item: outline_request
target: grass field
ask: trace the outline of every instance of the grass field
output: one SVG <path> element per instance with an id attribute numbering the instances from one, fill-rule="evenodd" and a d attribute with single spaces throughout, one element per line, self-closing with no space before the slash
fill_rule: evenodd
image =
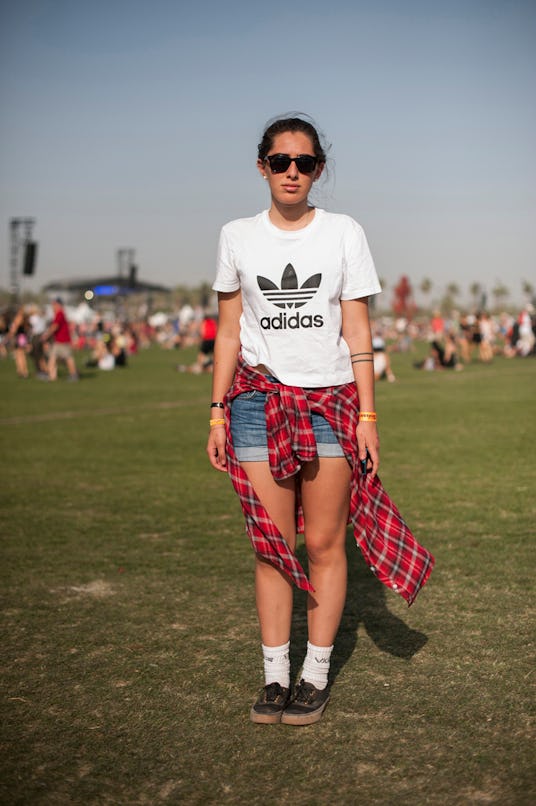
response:
<path id="1" fill-rule="evenodd" d="M 11 360 L 0 362 L 0 432 L 2 447 L 2 726 L 0 800 L 2 804 L 396 804 L 533 804 L 536 800 L 534 735 L 531 711 L 533 685 L 535 484 L 536 360 L 496 360 L 489 366 L 475 364 L 456 374 L 414 371 L 411 355 L 394 355 L 395 384 L 378 384 L 383 482 L 420 540 L 436 555 L 436 570 L 411 609 L 374 579 L 348 537 L 350 590 L 334 654 L 332 700 L 320 724 L 304 728 L 252 725 L 247 715 L 263 679 L 252 583 L 253 558 L 229 479 L 211 470 L 205 456 L 210 378 L 174 373 L 179 354 L 152 349 L 133 359 L 129 368 L 104 375 L 88 369 L 78 384 L 18 380 Z M 293 675 L 298 673 L 306 641 L 303 594 L 297 591 L 292 640 Z"/>

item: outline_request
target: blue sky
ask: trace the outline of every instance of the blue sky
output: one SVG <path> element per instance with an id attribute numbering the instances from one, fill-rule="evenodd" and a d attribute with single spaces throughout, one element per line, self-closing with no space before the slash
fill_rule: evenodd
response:
<path id="1" fill-rule="evenodd" d="M 77 0 L 29 0 L 22 4 L 0 4 L 0 95 L 3 121 L 0 130 L 0 286 L 9 286 L 8 222 L 14 216 L 35 216 L 39 255 L 37 274 L 24 285 L 34 289 L 53 279 L 115 272 L 117 248 L 134 247 L 142 278 L 170 285 L 212 280 L 219 227 L 228 219 L 251 215 L 268 206 L 266 187 L 255 170 L 256 146 L 265 120 L 293 109 L 311 114 L 331 142 L 330 181 L 319 200 L 322 207 L 354 216 L 365 228 L 380 276 L 386 280 L 388 296 L 400 275 L 406 273 L 417 287 L 425 276 L 431 278 L 436 297 L 452 281 L 464 291 L 475 281 L 491 290 L 499 281 L 511 289 L 513 299 L 521 299 L 521 280 L 536 281 L 536 3 L 525 0 L 377 1 L 373 3 L 339 0 L 260 4 L 226 0 L 200 2 L 117 0 L 82 3 Z"/>

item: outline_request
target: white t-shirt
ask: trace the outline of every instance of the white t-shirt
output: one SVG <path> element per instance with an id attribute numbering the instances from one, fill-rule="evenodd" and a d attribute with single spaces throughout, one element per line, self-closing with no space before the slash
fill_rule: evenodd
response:
<path id="1" fill-rule="evenodd" d="M 379 293 L 381 289 L 363 229 L 358 223 L 348 216 L 316 209 L 312 222 L 305 228 L 295 231 L 282 230 L 272 225 L 267 210 L 254 217 L 235 220 L 222 227 L 218 251 L 217 272 L 213 289 L 224 293 L 241 289 L 243 311 L 240 322 L 240 336 L 243 359 L 250 366 L 262 364 L 284 384 L 305 387 L 320 387 L 344 384 L 353 380 L 349 350 L 341 334 L 341 301 L 360 298 Z"/>

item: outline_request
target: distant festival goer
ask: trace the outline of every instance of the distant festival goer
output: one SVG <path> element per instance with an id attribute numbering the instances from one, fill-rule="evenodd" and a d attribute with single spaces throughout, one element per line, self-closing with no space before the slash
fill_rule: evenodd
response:
<path id="1" fill-rule="evenodd" d="M 214 348 L 217 331 L 217 322 L 214 316 L 209 314 L 205 314 L 202 321 L 200 331 L 200 338 L 201 340 L 197 362 L 201 367 L 203 372 L 212 369 Z"/>
<path id="2" fill-rule="evenodd" d="M 65 361 L 69 374 L 69 380 L 74 381 L 78 381 L 78 373 L 73 355 L 70 330 L 68 321 L 66 317 L 61 298 L 57 297 L 52 304 L 54 315 L 53 320 L 41 338 L 44 342 L 51 338 L 53 342 L 48 363 L 48 376 L 50 381 L 55 381 L 57 378 L 57 366 L 58 360 Z"/>
<path id="3" fill-rule="evenodd" d="M 191 366 L 182 365 L 178 365 L 177 370 L 183 372 L 190 372 L 196 374 L 212 371 L 215 340 L 217 332 L 217 322 L 215 317 L 210 314 L 205 314 L 200 326 L 199 337 L 200 341 L 199 350 L 196 360 Z"/>
<path id="4" fill-rule="evenodd" d="M 27 360 L 27 355 L 31 339 L 31 328 L 28 316 L 23 305 L 17 311 L 10 325 L 9 332 L 10 341 L 13 345 L 13 352 L 17 374 L 20 378 L 27 379 L 29 376 Z"/>
<path id="5" fill-rule="evenodd" d="M 373 351 L 374 375 L 376 381 L 386 379 L 390 382 L 394 382 L 396 379 L 394 373 L 392 372 L 389 355 L 387 351 L 384 339 L 380 336 L 375 336 L 372 341 Z"/>
<path id="6" fill-rule="evenodd" d="M 477 324 L 480 337 L 479 342 L 479 358 L 482 362 L 487 363 L 491 362 L 493 358 L 493 347 L 494 337 L 493 322 L 487 313 L 483 311 L 477 315 Z"/>
<path id="7" fill-rule="evenodd" d="M 457 348 L 457 340 L 454 333 L 448 333 L 443 344 L 438 340 L 431 341 L 429 354 L 424 360 L 413 363 L 416 369 L 423 369 L 428 371 L 448 369 L 463 370 L 463 365 L 458 361 Z"/>
<path id="8" fill-rule="evenodd" d="M 9 327 L 7 318 L 5 314 L 0 313 L 0 358 L 6 358 L 8 355 L 9 331 Z"/>
<path id="9" fill-rule="evenodd" d="M 440 339 L 443 337 L 445 330 L 445 322 L 444 318 L 439 310 L 435 310 L 431 319 L 430 324 L 432 335 L 434 339 Z"/>
<path id="10" fill-rule="evenodd" d="M 469 364 L 471 360 L 472 330 L 472 325 L 468 318 L 467 314 L 463 314 L 460 319 L 459 323 L 458 342 L 460 349 L 461 360 L 466 364 Z"/>
<path id="11" fill-rule="evenodd" d="M 218 293 L 219 321 L 215 350 L 208 455 L 213 468 L 229 473 L 244 510 L 248 532 L 256 553 L 256 595 L 266 683 L 250 712 L 252 722 L 306 725 L 319 721 L 328 702 L 330 658 L 345 602 L 347 577 L 345 542 L 347 521 L 351 519 L 365 558 L 380 580 L 412 601 L 431 571 L 433 557 L 418 545 L 378 480 L 379 448 L 374 397 L 373 351 L 367 300 L 381 289 L 362 227 L 349 216 L 329 213 L 308 203 L 308 194 L 325 169 L 326 153 L 315 127 L 302 117 L 286 117 L 267 125 L 259 145 L 257 168 L 271 191 L 271 208 L 253 217 L 232 221 L 221 231 L 215 289 Z M 307 592 L 308 645 L 300 681 L 293 692 L 290 681 L 289 645 L 293 596 L 292 581 Z M 295 555 L 297 530 L 304 533 L 309 565 L 309 580 Z M 371 511 L 379 505 L 389 525 L 384 531 Z"/>
<path id="12" fill-rule="evenodd" d="M 534 352 L 536 338 L 534 325 L 532 317 L 534 313 L 534 309 L 533 305 L 529 303 L 523 309 L 520 313 L 517 321 L 518 327 L 518 339 L 516 343 L 517 354 L 523 357 L 527 356 Z"/>
<path id="13" fill-rule="evenodd" d="M 36 372 L 36 376 L 42 379 L 48 376 L 48 372 L 47 357 L 44 351 L 44 344 L 41 338 L 46 329 L 46 320 L 37 306 L 33 305 L 29 313 L 29 320 L 31 328 L 31 346 L 30 355 L 34 364 Z"/>

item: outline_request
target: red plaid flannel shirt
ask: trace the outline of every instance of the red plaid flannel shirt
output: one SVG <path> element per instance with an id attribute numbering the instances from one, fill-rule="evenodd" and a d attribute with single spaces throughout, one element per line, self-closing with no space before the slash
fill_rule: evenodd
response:
<path id="1" fill-rule="evenodd" d="M 432 571 L 434 558 L 414 537 L 377 477 L 361 476 L 356 435 L 359 405 L 356 385 L 352 383 L 333 387 L 307 389 L 272 383 L 266 376 L 251 369 L 240 358 L 233 384 L 225 399 L 227 425 L 230 417 L 229 404 L 235 396 L 247 391 L 256 390 L 267 394 L 265 406 L 269 461 L 273 477 L 281 481 L 299 472 L 302 463 L 316 458 L 316 444 L 309 415 L 314 412 L 324 416 L 333 429 L 352 468 L 351 493 L 349 520 L 353 525 L 355 538 L 369 567 L 380 581 L 404 597 L 410 606 Z M 246 522 L 246 529 L 256 553 L 268 560 L 288 574 L 299 588 L 310 591 L 314 590 L 300 564 L 257 497 L 234 452 L 230 431 L 227 426 L 227 448 L 229 475 L 240 500 Z M 298 533 L 303 532 L 303 513 L 297 496 L 296 524 Z"/>

